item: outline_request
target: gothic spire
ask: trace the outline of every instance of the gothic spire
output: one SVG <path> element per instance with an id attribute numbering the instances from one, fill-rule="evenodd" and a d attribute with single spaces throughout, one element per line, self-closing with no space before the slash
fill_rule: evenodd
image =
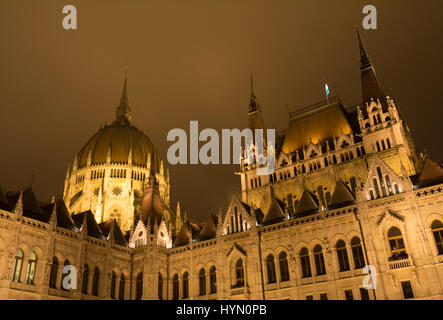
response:
<path id="1" fill-rule="evenodd" d="M 122 125 L 130 125 L 131 123 L 132 117 L 127 94 L 127 69 L 126 67 L 125 78 L 120 103 L 116 111 L 116 118 L 114 122 L 115 124 Z"/>
<path id="2" fill-rule="evenodd" d="M 372 65 L 370 60 L 368 56 L 362 39 L 360 33 L 360 32 L 357 27 L 356 29 L 357 35 L 358 37 L 360 53 L 360 66 L 362 70 L 368 67 L 371 67 Z"/>
<path id="3" fill-rule="evenodd" d="M 258 103 L 257 98 L 255 94 L 254 89 L 253 75 L 251 72 L 251 95 L 249 109 L 249 113 L 256 112 L 254 111 L 260 110 L 260 107 Z"/>
<path id="4" fill-rule="evenodd" d="M 385 96 L 379 84 L 376 74 L 374 66 L 369 58 L 367 53 L 360 33 L 356 26 L 356 30 L 359 44 L 360 56 L 360 61 L 361 77 L 362 85 L 363 103 L 370 103 L 372 99 L 376 102 L 379 100 L 381 104 L 384 111 L 386 111 L 388 107 L 388 104 Z"/>

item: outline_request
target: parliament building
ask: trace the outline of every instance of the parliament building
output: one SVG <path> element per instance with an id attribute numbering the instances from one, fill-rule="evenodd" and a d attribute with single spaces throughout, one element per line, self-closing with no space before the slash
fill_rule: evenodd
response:
<path id="1" fill-rule="evenodd" d="M 149 138 L 133 124 L 127 93 L 126 78 L 114 122 L 99 129 L 76 155 L 67 169 L 62 198 L 45 203 L 37 200 L 31 186 L 16 191 L 0 190 L 0 299 L 90 299 L 150 300 L 241 299 L 356 300 L 443 299 L 443 166 L 415 148 L 413 138 L 394 98 L 384 94 L 362 40 L 358 32 L 362 91 L 361 105 L 346 107 L 337 96 L 290 113 L 287 130 L 277 133 L 275 148 L 276 167 L 272 175 L 257 175 L 258 164 L 248 164 L 243 157 L 236 173 L 240 178 L 241 192 L 231 197 L 226 211 L 208 212 L 207 221 L 197 222 L 182 213 L 179 205 L 171 207 L 169 170 Z M 250 129 L 266 129 L 261 106 L 252 85 L 250 102 L 246 112 Z M 64 273 L 65 266 L 72 266 L 69 273 Z"/>

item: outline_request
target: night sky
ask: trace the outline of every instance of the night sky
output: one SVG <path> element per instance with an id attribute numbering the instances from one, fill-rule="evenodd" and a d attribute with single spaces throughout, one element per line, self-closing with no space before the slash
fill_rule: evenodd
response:
<path id="1" fill-rule="evenodd" d="M 128 60 L 128 93 L 134 123 L 150 137 L 164 159 L 170 143 L 166 141 L 167 132 L 175 127 L 189 130 L 189 120 L 198 120 L 200 128 L 243 128 L 247 126 L 247 114 L 250 94 L 249 79 L 252 70 L 255 76 L 255 90 L 263 110 L 265 124 L 280 131 L 288 127 L 287 106 L 292 110 L 324 100 L 323 75 L 328 79 L 331 89 L 334 85 L 344 104 L 351 106 L 361 102 L 358 46 L 354 26 L 361 26 L 363 5 L 372 4 L 378 8 L 378 30 L 361 32 L 386 95 L 395 96 L 420 151 L 427 149 L 434 160 L 443 161 L 442 136 L 443 61 L 442 56 L 443 0 L 414 1 L 302 0 L 232 0 L 158 1 L 136 0 L 38 0 L 0 0 L 0 185 L 3 189 L 16 190 L 29 184 L 34 173 L 33 187 L 40 200 L 49 200 L 53 194 L 61 196 L 67 165 L 86 142 L 103 124 L 112 122 L 120 98 L 126 64 Z M 224 204 L 229 194 L 240 186 L 240 177 L 233 174 L 237 166 L 187 166 L 171 167 L 172 209 L 180 199 L 182 210 L 187 210 L 190 217 L 201 220 Z M 62 7 L 69 4 L 76 5 L 78 12 L 78 29 L 67 31 L 62 28 Z"/>

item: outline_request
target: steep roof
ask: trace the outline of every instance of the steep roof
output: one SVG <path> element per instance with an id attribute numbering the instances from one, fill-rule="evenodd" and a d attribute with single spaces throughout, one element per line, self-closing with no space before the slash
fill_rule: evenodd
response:
<path id="1" fill-rule="evenodd" d="M 72 230 L 72 231 L 76 230 L 76 227 L 63 200 L 59 200 L 53 203 L 42 205 L 42 209 L 45 214 L 48 222 L 53 212 L 55 206 L 56 214 L 57 226 L 65 229 Z"/>
<path id="2" fill-rule="evenodd" d="M 347 118 L 346 113 L 340 101 L 336 99 L 331 101 L 325 101 L 299 110 L 290 114 L 290 124 L 285 136 L 283 147 L 283 151 L 287 154 L 308 145 L 312 142 L 315 144 L 323 144 L 326 140 L 330 140 L 341 135 L 342 132 L 347 135 L 353 132 Z"/>
<path id="3" fill-rule="evenodd" d="M 184 223 L 177 237 L 174 241 L 173 245 L 176 247 L 183 246 L 189 244 L 190 236 L 191 238 L 191 233 L 190 231 L 187 223 Z"/>
<path id="4" fill-rule="evenodd" d="M 269 223 L 281 221 L 285 219 L 284 206 L 284 204 L 274 197 L 272 197 L 271 203 L 269 208 L 262 222 L 264 224 L 269 224 Z"/>
<path id="5" fill-rule="evenodd" d="M 295 211 L 295 217 L 308 215 L 310 214 L 318 211 L 319 210 L 318 201 L 316 197 L 316 196 L 306 189 L 305 189 L 302 195 Z"/>
<path id="6" fill-rule="evenodd" d="M 159 224 L 162 219 L 163 213 L 163 207 L 160 195 L 158 182 L 154 172 L 151 173 L 145 186 L 142 202 L 142 210 L 141 214 L 143 223 L 146 225 L 150 224 L 152 227 L 155 223 Z"/>
<path id="7" fill-rule="evenodd" d="M 363 100 L 364 103 L 370 103 L 373 98 L 375 102 L 379 99 L 383 109 L 383 111 L 386 111 L 388 107 L 387 101 L 382 89 L 378 81 L 376 74 L 375 69 L 367 53 L 362 39 L 359 31 L 357 28 L 357 33 L 359 45 L 360 53 L 360 61 L 361 77 Z"/>
<path id="8" fill-rule="evenodd" d="M 443 168 L 438 164 L 428 158 L 426 161 L 422 171 L 418 178 L 418 185 L 421 187 L 429 186 L 435 184 L 442 182 L 443 182 Z"/>
<path id="9" fill-rule="evenodd" d="M 114 219 L 103 222 L 98 225 L 102 232 L 104 237 L 108 239 L 112 229 L 113 235 L 113 239 L 114 243 L 123 246 L 128 246 L 128 244 L 119 227 L 118 224 L 115 219 Z"/>
<path id="10" fill-rule="evenodd" d="M 93 214 L 89 209 L 88 211 L 73 215 L 72 214 L 72 219 L 78 229 L 83 229 L 83 225 L 86 214 L 86 221 L 87 235 L 95 238 L 104 240 L 105 238 L 100 228 L 97 224 Z"/>
<path id="11" fill-rule="evenodd" d="M 347 186 L 340 180 L 338 180 L 335 186 L 332 196 L 329 201 L 328 206 L 329 209 L 337 208 L 348 204 L 354 203 L 356 200 L 354 196 Z"/>
<path id="12" fill-rule="evenodd" d="M 215 237 L 216 236 L 217 226 L 217 217 L 211 215 L 207 221 L 204 224 L 199 234 L 199 240 L 207 240 Z"/>
<path id="13" fill-rule="evenodd" d="M 32 188 L 27 188 L 22 191 L 23 211 L 23 216 L 33 219 L 38 220 L 43 222 L 47 222 L 47 218 L 45 214 L 41 208 L 40 204 L 36 198 Z"/>

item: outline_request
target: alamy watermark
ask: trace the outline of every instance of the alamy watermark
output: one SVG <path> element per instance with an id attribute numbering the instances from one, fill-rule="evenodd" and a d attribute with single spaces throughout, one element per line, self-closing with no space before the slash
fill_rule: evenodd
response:
<path id="1" fill-rule="evenodd" d="M 367 290 L 375 290 L 377 287 L 377 276 L 376 269 L 375 267 L 371 265 L 368 265 L 363 268 L 363 274 L 367 274 L 368 275 L 364 277 L 362 282 L 363 288 L 365 288 Z"/>
<path id="2" fill-rule="evenodd" d="M 243 159 L 245 165 L 257 164 L 257 175 L 269 175 L 273 173 L 275 168 L 275 129 L 255 129 L 254 132 L 248 128 L 241 131 L 238 129 L 222 129 L 220 138 L 219 134 L 216 130 L 208 128 L 203 130 L 199 133 L 198 125 L 198 121 L 190 121 L 189 144 L 189 151 L 188 148 L 188 134 L 182 129 L 176 128 L 169 131 L 167 137 L 167 141 L 176 142 L 169 147 L 167 154 L 167 160 L 171 165 L 184 164 L 199 164 L 207 165 L 211 164 L 215 165 L 220 164 L 240 164 Z M 206 142 L 200 149 L 199 142 Z M 231 139 L 233 143 L 232 146 L 232 158 L 231 155 Z M 220 157 L 220 139 L 221 141 L 221 160 Z"/>
<path id="3" fill-rule="evenodd" d="M 66 290 L 76 290 L 77 288 L 77 270 L 75 266 L 71 265 L 65 265 L 62 271 L 62 288 Z"/>

